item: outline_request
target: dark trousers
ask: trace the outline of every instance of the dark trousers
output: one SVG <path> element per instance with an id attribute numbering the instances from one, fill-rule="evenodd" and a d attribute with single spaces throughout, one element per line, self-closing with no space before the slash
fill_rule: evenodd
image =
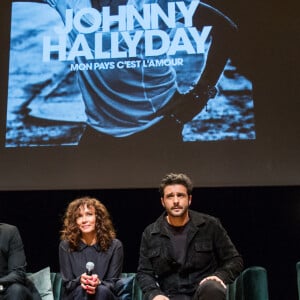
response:
<path id="1" fill-rule="evenodd" d="M 65 299 L 72 300 L 116 300 L 116 298 L 115 296 L 109 288 L 104 285 L 99 285 L 95 294 L 93 295 L 91 295 L 87 294 L 85 290 L 80 286 L 79 286 Z"/>
<path id="2" fill-rule="evenodd" d="M 226 289 L 219 283 L 213 280 L 209 280 L 203 283 L 204 284 L 199 285 L 194 295 L 193 300 L 226 300 Z"/>
<path id="3" fill-rule="evenodd" d="M 193 296 L 185 295 L 177 295 L 169 296 L 170 300 L 226 300 L 226 289 L 219 283 L 215 281 L 211 280 L 208 281 L 198 286 L 197 290 Z"/>

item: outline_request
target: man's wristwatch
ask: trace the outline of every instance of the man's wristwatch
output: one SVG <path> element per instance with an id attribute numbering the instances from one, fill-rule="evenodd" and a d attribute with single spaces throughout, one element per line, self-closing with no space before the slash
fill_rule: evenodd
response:
<path id="1" fill-rule="evenodd" d="M 198 86 L 187 94 L 180 95 L 180 101 L 170 114 L 170 117 L 176 121 L 176 123 L 181 124 L 181 125 L 189 121 L 205 107 L 206 107 L 208 100 L 215 97 L 218 92 L 217 88 L 214 86 L 206 85 L 206 87 L 200 87 Z"/>
<path id="2" fill-rule="evenodd" d="M 214 98 L 217 94 L 218 92 L 218 88 L 217 90 L 216 86 L 212 86 L 208 85 L 207 90 L 208 99 Z"/>
<path id="3" fill-rule="evenodd" d="M 197 91 L 193 90 L 191 92 L 194 98 L 195 99 L 204 100 L 208 100 L 215 97 L 217 95 L 218 91 L 218 89 L 214 86 L 207 85 L 207 86 L 206 90 L 202 90 L 199 94 Z"/>

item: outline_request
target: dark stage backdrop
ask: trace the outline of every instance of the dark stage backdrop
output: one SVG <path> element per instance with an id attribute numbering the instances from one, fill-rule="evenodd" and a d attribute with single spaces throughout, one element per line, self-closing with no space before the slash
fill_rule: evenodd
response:
<path id="1" fill-rule="evenodd" d="M 76 36 L 73 46 L 65 40 L 58 40 L 57 26 L 63 26 L 58 13 L 46 4 L 21 1 L 2 0 L 0 4 L 0 39 L 1 43 L 0 62 L 0 112 L 1 116 L 0 177 L 0 190 L 34 190 L 92 188 L 154 188 L 158 180 L 168 171 L 182 171 L 190 174 L 197 186 L 251 186 L 298 185 L 300 180 L 300 151 L 298 67 L 300 26 L 296 0 L 279 3 L 270 0 L 264 1 L 206 1 L 237 23 L 238 37 L 218 85 L 219 93 L 193 120 L 184 126 L 182 143 L 172 144 L 167 136 L 156 135 L 150 142 L 116 146 L 105 151 L 101 145 L 92 144 L 87 148 L 78 147 L 78 141 L 84 130 L 86 117 L 76 76 L 101 69 L 101 76 L 108 77 L 109 85 L 122 78 L 124 84 L 118 84 L 112 92 L 115 98 L 120 98 L 121 91 L 133 99 L 139 92 L 142 85 L 137 85 L 138 91 L 126 88 L 141 71 L 141 65 L 146 64 L 143 70 L 153 69 L 155 75 L 161 75 L 161 68 L 151 56 L 155 51 L 148 53 L 145 60 L 132 54 L 131 63 L 126 65 L 121 53 L 116 48 L 116 43 L 106 46 L 106 36 L 98 36 L 98 51 L 107 50 L 110 56 L 114 51 L 115 58 L 106 60 L 109 65 L 93 65 L 104 61 L 95 60 L 88 41 L 95 33 L 92 28 L 89 37 Z M 180 89 L 189 89 L 192 80 L 196 80 L 206 54 L 201 47 L 207 49 L 209 40 L 204 38 L 205 33 L 193 38 L 185 32 L 194 33 L 185 23 L 178 27 L 177 23 L 168 39 L 160 30 L 156 34 L 165 41 L 172 40 L 176 55 L 170 53 L 175 60 L 172 72 L 167 68 L 163 69 L 168 75 L 176 73 Z M 75 64 L 71 57 L 91 57 L 92 71 L 83 71 L 89 64 Z M 113 126 L 107 126 L 107 122 L 103 123 L 103 130 L 116 131 L 121 117 L 114 114 Z M 139 108 L 128 105 L 120 113 L 135 118 L 133 111 L 140 113 Z M 103 102 L 101 106 L 109 115 L 115 106 L 112 100 L 107 108 Z M 97 90 L 97 97 L 106 97 L 102 94 L 103 86 Z M 233 40 L 223 40 L 224 45 L 232 44 Z M 143 24 L 145 29 L 145 35 L 150 33 L 147 25 Z M 80 32 L 81 28 L 78 22 L 73 24 Z M 126 30 L 119 34 L 128 39 Z M 169 30 L 174 25 L 165 21 Z M 127 76 L 125 70 L 135 71 Z M 158 82 L 155 88 L 159 89 L 162 82 Z M 108 40 L 114 35 L 108 32 Z M 201 36 L 206 43 L 199 42 Z M 168 12 L 172 16 L 172 7 Z M 164 64 L 172 63 L 167 60 Z"/>
<path id="2" fill-rule="evenodd" d="M 300 186 L 285 186 L 283 187 L 195 188 L 191 208 L 217 216 L 222 222 L 236 246 L 243 256 L 246 267 L 257 265 L 265 267 L 268 273 L 270 300 L 297 300 L 296 268 L 295 263 L 300 260 Z M 163 211 L 160 202 L 158 189 L 108 189 L 106 190 L 81 190 L 0 192 L 1 203 L 0 216 L 1 222 L 13 223 L 19 227 L 24 241 L 28 262 L 28 271 L 36 271 L 49 265 L 53 271 L 59 271 L 58 255 L 59 231 L 61 227 L 61 218 L 68 203 L 77 197 L 87 195 L 97 197 L 106 205 L 110 212 L 118 234 L 124 245 L 125 253 L 124 272 L 135 272 L 137 267 L 140 238 L 144 227 L 155 220 Z"/>

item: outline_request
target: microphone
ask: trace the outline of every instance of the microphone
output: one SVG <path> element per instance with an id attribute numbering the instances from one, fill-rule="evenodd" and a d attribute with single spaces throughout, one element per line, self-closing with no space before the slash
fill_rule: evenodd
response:
<path id="1" fill-rule="evenodd" d="M 92 275 L 93 271 L 95 266 L 93 262 L 87 262 L 86 265 L 86 274 L 90 276 Z"/>

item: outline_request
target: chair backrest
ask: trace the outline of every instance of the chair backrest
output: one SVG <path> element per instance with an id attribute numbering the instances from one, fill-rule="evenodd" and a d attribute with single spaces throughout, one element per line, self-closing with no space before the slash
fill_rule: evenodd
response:
<path id="1" fill-rule="evenodd" d="M 54 300 L 60 300 L 62 295 L 63 290 L 62 279 L 60 273 L 51 272 L 50 275 L 52 285 L 53 297 L 54 295 Z"/>
<path id="2" fill-rule="evenodd" d="M 268 289 L 267 274 L 266 270 L 262 267 L 258 266 L 254 266 L 248 268 L 244 270 L 234 282 L 230 284 L 227 290 L 227 300 L 269 300 Z"/>

